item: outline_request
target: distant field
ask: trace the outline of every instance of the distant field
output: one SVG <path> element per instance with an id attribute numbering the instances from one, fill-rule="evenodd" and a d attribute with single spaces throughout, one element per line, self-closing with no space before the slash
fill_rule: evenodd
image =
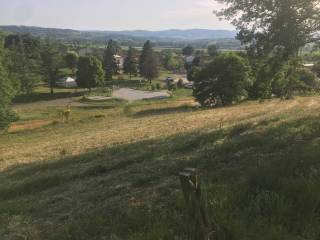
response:
<path id="1" fill-rule="evenodd" d="M 57 116 L 58 107 L 42 107 L 35 104 L 27 108 L 15 107 L 22 119 L 15 125 L 16 130 L 0 136 L 0 239 L 21 239 L 14 237 L 20 236 L 29 239 L 190 239 L 190 227 L 177 176 L 178 172 L 185 167 L 197 167 L 203 177 L 211 218 L 216 222 L 218 239 L 317 239 L 320 235 L 319 212 L 320 186 L 319 182 L 320 132 L 319 121 L 320 97 L 299 97 L 290 101 L 271 100 L 260 103 L 255 101 L 243 103 L 235 106 L 213 109 L 200 109 L 186 92 L 179 92 L 171 100 L 143 101 L 134 103 L 116 102 L 106 106 L 72 107 L 70 122 L 62 123 Z"/>

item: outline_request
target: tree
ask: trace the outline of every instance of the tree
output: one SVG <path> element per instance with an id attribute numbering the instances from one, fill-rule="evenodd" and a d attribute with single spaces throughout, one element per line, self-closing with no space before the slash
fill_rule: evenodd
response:
<path id="1" fill-rule="evenodd" d="M 187 46 L 182 49 L 182 54 L 185 56 L 191 56 L 194 52 L 194 47 L 190 45 Z"/>
<path id="2" fill-rule="evenodd" d="M 65 62 L 67 67 L 71 69 L 72 69 L 72 72 L 74 76 L 75 74 L 77 65 L 79 57 L 78 53 L 73 51 L 68 51 L 65 56 Z"/>
<path id="3" fill-rule="evenodd" d="M 5 39 L 5 48 L 9 50 L 8 65 L 9 70 L 13 78 L 17 80 L 19 84 L 16 86 L 19 91 L 29 94 L 32 93 L 37 83 L 42 80 L 41 69 L 42 62 L 41 57 L 41 43 L 39 39 L 31 36 L 27 34 L 23 35 L 8 35 Z"/>
<path id="4" fill-rule="evenodd" d="M 138 74 L 137 73 L 137 65 L 134 50 L 130 45 L 127 56 L 124 61 L 124 65 L 123 67 L 124 73 L 129 74 L 131 81 L 132 75 Z"/>
<path id="5" fill-rule="evenodd" d="M 204 106 L 214 106 L 220 103 L 224 105 L 229 104 L 235 101 L 239 101 L 243 98 L 247 97 L 248 92 L 247 91 L 252 82 L 250 76 L 250 67 L 247 60 L 235 54 L 230 53 L 228 54 L 222 54 L 213 59 L 213 61 L 198 72 L 194 78 L 194 90 L 193 95 L 200 104 Z"/>
<path id="6" fill-rule="evenodd" d="M 144 44 L 143 49 L 140 58 L 139 64 L 139 68 L 141 76 L 145 78 L 151 83 L 152 81 L 152 79 L 156 78 L 158 75 L 158 61 L 157 57 L 154 52 L 150 41 L 148 41 Z"/>
<path id="7" fill-rule="evenodd" d="M 209 45 L 207 49 L 208 53 L 211 57 L 214 57 L 218 55 L 219 51 L 219 49 L 217 45 L 216 44 L 212 44 L 210 45 Z"/>
<path id="8" fill-rule="evenodd" d="M 51 94 L 55 93 L 54 92 L 54 88 L 56 81 L 58 77 L 58 71 L 62 61 L 62 55 L 60 51 L 59 46 L 57 42 L 54 42 L 49 39 L 46 39 L 46 41 L 43 46 L 42 52 L 43 70 L 43 71 L 45 78 L 49 84 Z"/>
<path id="9" fill-rule="evenodd" d="M 271 95 L 265 93 L 269 91 L 273 81 L 278 77 L 275 76 L 285 70 L 289 70 L 285 74 L 284 80 L 289 84 L 292 77 L 292 73 L 296 72 L 298 64 L 296 64 L 300 49 L 308 43 L 316 42 L 316 34 L 320 29 L 320 13 L 319 0 L 280 0 L 276 1 L 250 0 L 245 1 L 233 0 L 218 0 L 218 2 L 226 4 L 226 8 L 216 14 L 219 16 L 223 16 L 234 24 L 239 31 L 237 38 L 246 45 L 250 58 L 254 59 L 256 67 L 257 76 L 257 81 L 255 89 L 257 90 L 257 95 Z M 291 67 L 287 67 L 288 62 Z"/>
<path id="10" fill-rule="evenodd" d="M 104 65 L 105 75 L 106 81 L 112 81 L 112 79 L 113 75 L 118 73 L 119 69 L 118 65 L 114 56 L 115 56 L 118 50 L 117 46 L 119 46 L 112 40 L 111 39 L 108 43 L 106 48 L 104 52 L 103 65 Z"/>
<path id="11" fill-rule="evenodd" d="M 16 92 L 13 86 L 13 82 L 7 68 L 6 63 L 6 56 L 3 49 L 3 40 L 1 36 L 0 37 L 0 130 L 4 130 L 5 129 L 9 126 L 10 122 L 17 120 L 17 115 L 10 111 L 9 106 Z"/>
<path id="12" fill-rule="evenodd" d="M 90 57 L 85 56 L 87 57 L 80 57 L 78 62 L 77 81 L 78 86 L 84 88 L 88 88 L 90 92 L 92 88 L 99 86 L 100 87 L 104 86 L 105 82 L 105 78 L 103 68 L 101 61 L 97 58 L 93 56 L 88 56 Z"/>

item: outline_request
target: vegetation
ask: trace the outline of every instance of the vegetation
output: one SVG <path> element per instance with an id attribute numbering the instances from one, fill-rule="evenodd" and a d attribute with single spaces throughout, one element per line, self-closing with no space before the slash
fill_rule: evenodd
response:
<path id="1" fill-rule="evenodd" d="M 117 49 L 113 40 L 110 40 L 104 52 L 103 61 L 105 71 L 105 75 L 106 81 L 111 81 L 113 75 L 118 73 L 119 70 L 118 67 L 115 57 L 114 57 L 117 52 Z"/>
<path id="2" fill-rule="evenodd" d="M 277 92 L 281 92 L 286 97 L 290 97 L 294 91 L 297 79 L 297 70 L 299 66 L 299 52 L 305 45 L 316 41 L 315 35 L 320 29 L 320 9 L 316 0 L 300 0 L 278 1 L 268 2 L 270 1 L 255 1 L 249 0 L 244 3 L 236 0 L 219 0 L 219 2 L 228 4 L 227 8 L 218 13 L 219 16 L 223 16 L 228 19 L 240 30 L 237 38 L 244 44 L 248 46 L 248 53 L 254 66 L 254 71 L 256 75 L 256 81 L 254 87 L 252 96 L 259 98 L 271 97 L 274 92 L 272 86 L 274 82 L 278 82 L 277 86 L 281 86 L 282 90 L 276 89 Z M 281 81 L 278 76 L 282 76 Z"/>
<path id="3" fill-rule="evenodd" d="M 267 239 L 316 239 L 319 235 L 319 212 L 314 210 L 319 207 L 318 160 L 319 156 L 318 127 L 319 97 L 299 97 L 294 100 L 282 101 L 248 102 L 226 108 L 203 110 L 196 107 L 191 99 L 183 98 L 152 102 L 143 101 L 131 104 L 115 103 L 111 106 L 72 107 L 69 123 L 57 122 L 56 110 L 60 108 L 35 105 L 26 108 L 19 107 L 15 109 L 22 119 L 10 129 L 11 134 L 0 135 L 1 170 L 0 180 L 0 237 L 9 239 L 19 235 L 31 239 L 95 239 L 107 238 L 134 239 L 191 239 L 192 234 L 188 219 L 188 213 L 184 202 L 177 175 L 184 167 L 197 167 L 200 171 L 211 219 L 217 225 L 216 236 L 223 240 L 260 238 Z"/>
<path id="4" fill-rule="evenodd" d="M 206 106 L 215 106 L 220 104 L 225 105 L 240 101 L 248 95 L 247 91 L 252 83 L 249 63 L 243 58 L 235 54 L 221 54 L 203 69 L 196 74 L 194 81 L 194 96 L 201 105 Z"/>
<path id="5" fill-rule="evenodd" d="M 43 66 L 43 70 L 45 78 L 49 85 L 51 90 L 51 94 L 54 94 L 54 88 L 56 81 L 58 77 L 58 71 L 61 66 L 62 62 L 62 56 L 59 48 L 58 43 L 51 41 L 53 40 L 47 39 L 43 47 L 42 56 Z"/>
<path id="6" fill-rule="evenodd" d="M 193 46 L 189 45 L 185 47 L 182 49 L 182 54 L 185 56 L 191 56 L 194 52 L 195 50 Z"/>
<path id="7" fill-rule="evenodd" d="M 93 56 L 89 56 L 91 57 L 80 57 L 78 62 L 77 81 L 79 87 L 88 88 L 90 92 L 92 88 L 99 86 L 101 87 L 105 85 L 105 80 L 103 68 L 101 61 L 97 58 Z"/>
<path id="8" fill-rule="evenodd" d="M 9 126 L 10 122 L 17 120 L 17 116 L 12 112 L 10 111 L 9 106 L 13 97 L 15 93 L 14 84 L 13 80 L 10 75 L 7 69 L 6 60 L 6 56 L 3 47 L 3 38 L 0 34 L 0 132 L 1 132 Z"/>
<path id="9" fill-rule="evenodd" d="M 138 71 L 137 67 L 136 58 L 135 54 L 136 54 L 134 49 L 130 46 L 128 52 L 128 53 L 124 61 L 124 65 L 123 67 L 124 73 L 129 74 L 130 80 L 132 79 L 132 75 L 137 75 Z"/>
<path id="10" fill-rule="evenodd" d="M 79 58 L 79 56 L 77 52 L 72 51 L 68 51 L 65 56 L 65 62 L 67 67 L 71 69 L 72 69 L 72 74 L 75 75 L 78 62 Z"/>
<path id="11" fill-rule="evenodd" d="M 140 75 L 148 80 L 150 83 L 151 85 L 152 79 L 153 79 L 157 77 L 159 73 L 158 68 L 158 61 L 157 57 L 154 52 L 150 41 L 147 41 L 144 45 L 142 50 L 139 62 L 139 67 Z"/>

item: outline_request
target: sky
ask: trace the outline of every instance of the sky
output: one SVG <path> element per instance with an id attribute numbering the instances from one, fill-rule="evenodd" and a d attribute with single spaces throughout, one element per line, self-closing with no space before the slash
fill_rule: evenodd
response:
<path id="1" fill-rule="evenodd" d="M 135 30 L 139 29 L 150 30 L 181 29 L 199 28 L 214 29 L 223 29 L 234 30 L 233 26 L 225 21 L 220 21 L 213 13 L 213 11 L 223 7 L 213 0 L 0 0 L 0 25 L 22 25 L 85 30 Z"/>

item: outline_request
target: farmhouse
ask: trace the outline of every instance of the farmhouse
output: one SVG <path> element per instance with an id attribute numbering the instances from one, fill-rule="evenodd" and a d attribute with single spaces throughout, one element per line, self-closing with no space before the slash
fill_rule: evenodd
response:
<path id="1" fill-rule="evenodd" d="M 58 87 L 71 88 L 77 87 L 77 84 L 75 79 L 70 77 L 65 77 L 61 79 L 56 82 L 56 84 Z"/>

